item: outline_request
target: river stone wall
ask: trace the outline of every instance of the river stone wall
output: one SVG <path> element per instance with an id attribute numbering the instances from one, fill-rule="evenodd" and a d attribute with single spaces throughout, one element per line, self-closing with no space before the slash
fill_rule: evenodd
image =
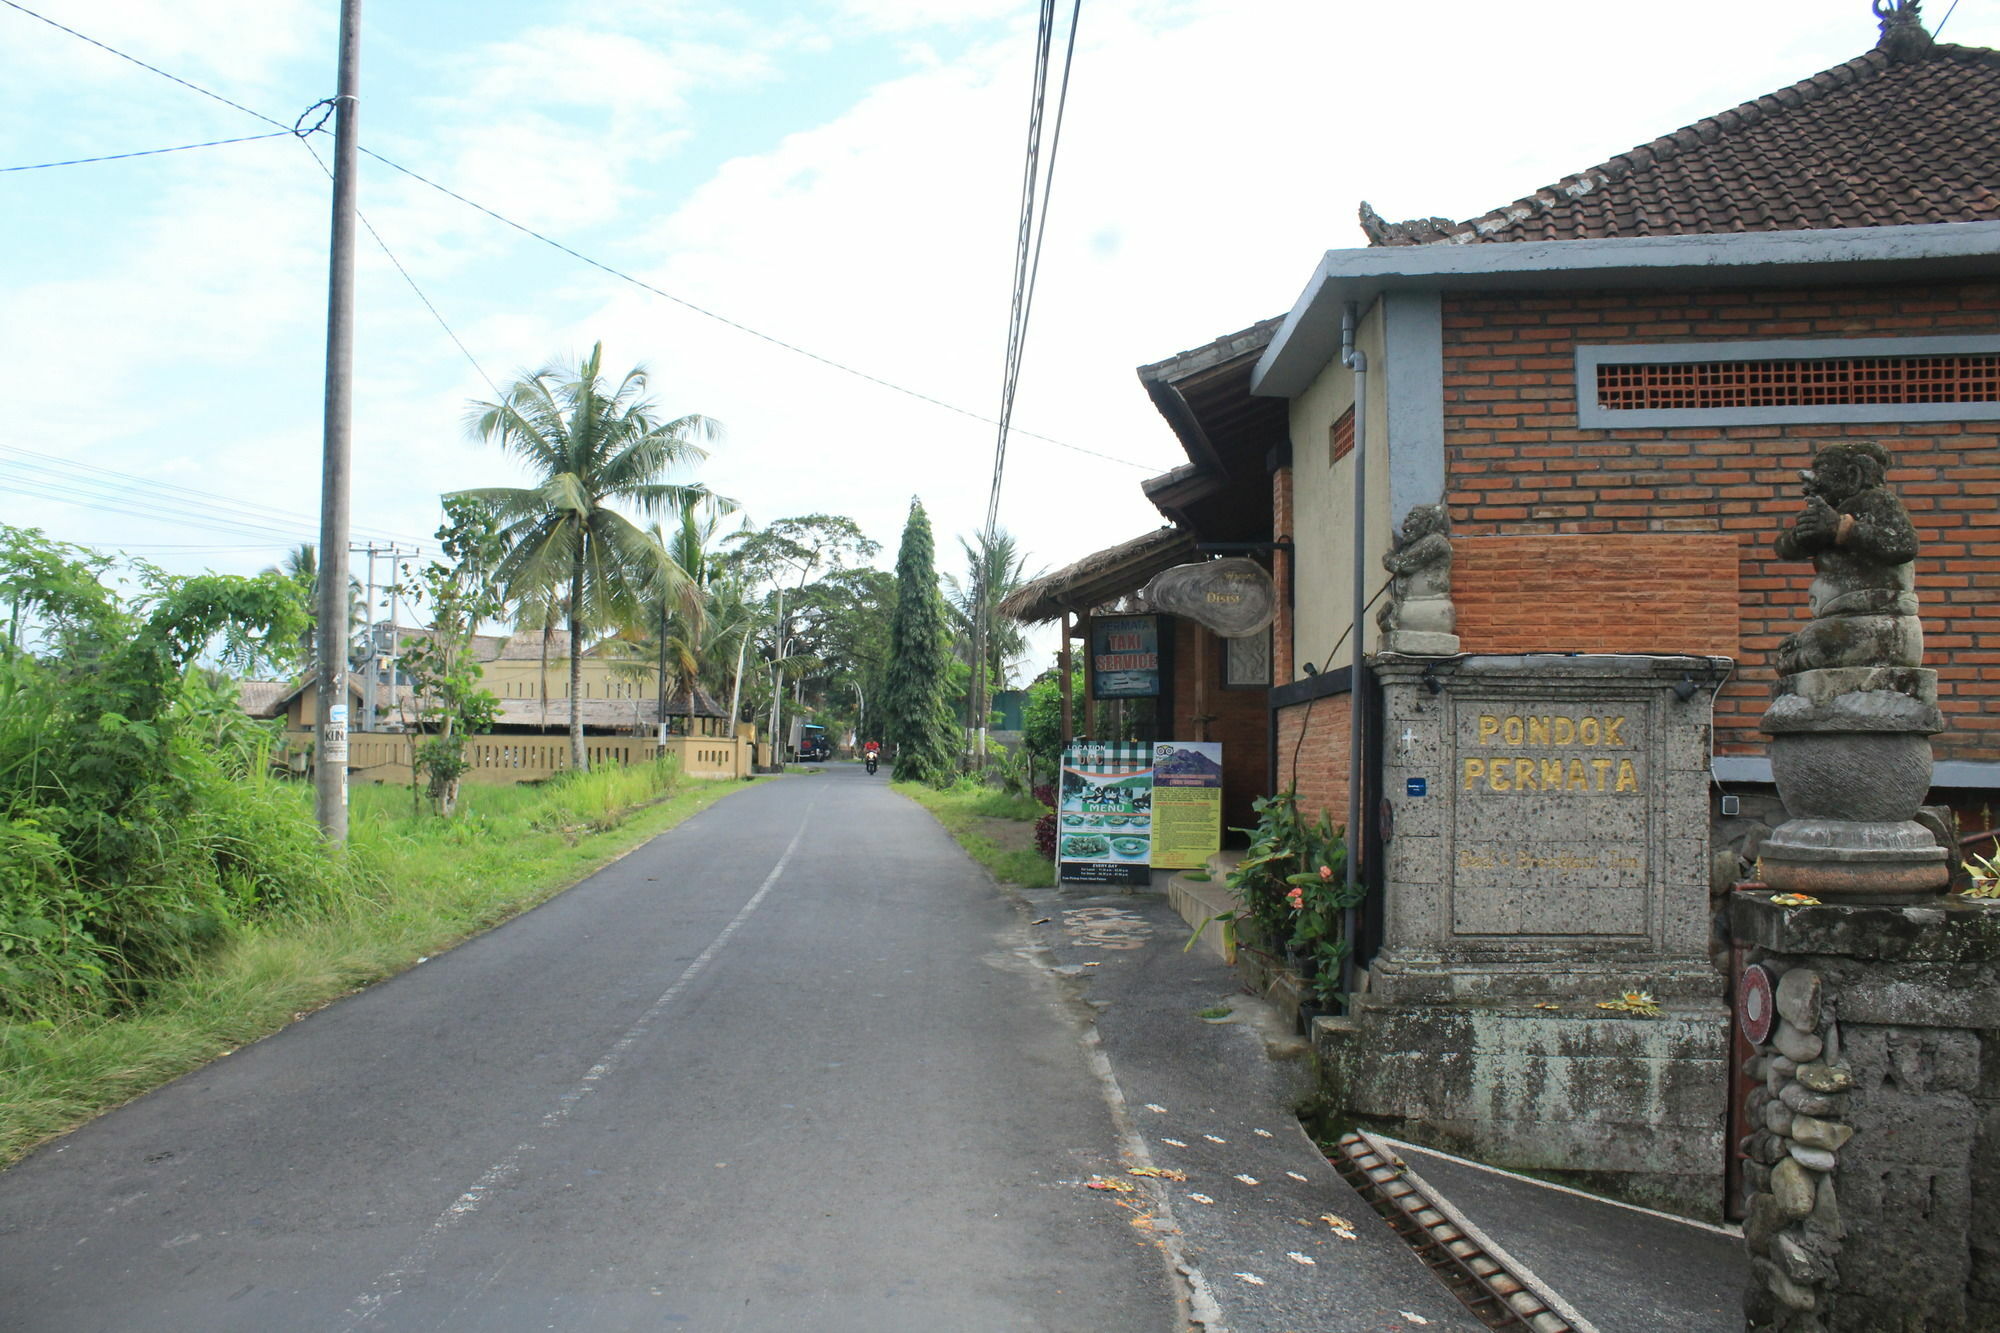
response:
<path id="1" fill-rule="evenodd" d="M 1748 1328 L 1783 1333 L 1965 1333 L 2000 1327 L 2000 906 L 1954 899 L 1933 906 L 1778 905 L 1768 893 L 1737 893 L 1729 906 L 1732 931 L 1754 962 L 1776 974 L 1777 1023 L 1747 1068 L 1761 1083 L 1749 1102 L 1756 1130 L 1743 1143 L 1748 1211 L 1744 1230 L 1755 1274 L 1745 1300 Z"/>

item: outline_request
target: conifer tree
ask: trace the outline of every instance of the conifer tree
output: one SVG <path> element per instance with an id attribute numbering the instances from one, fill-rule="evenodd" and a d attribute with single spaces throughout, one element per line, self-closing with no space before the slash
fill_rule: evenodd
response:
<path id="1" fill-rule="evenodd" d="M 886 740 L 895 748 L 894 777 L 907 781 L 942 782 L 954 769 L 957 745 L 956 728 L 947 699 L 952 639 L 935 569 L 933 535 L 921 502 L 914 497 L 897 558 L 897 597 L 891 629 L 891 646 L 881 705 Z"/>

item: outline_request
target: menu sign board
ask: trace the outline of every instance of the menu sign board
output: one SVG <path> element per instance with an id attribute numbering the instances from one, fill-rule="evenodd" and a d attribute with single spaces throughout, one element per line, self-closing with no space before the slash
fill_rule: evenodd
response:
<path id="1" fill-rule="evenodd" d="M 1157 697 L 1160 693 L 1159 621 L 1156 616 L 1098 617 L 1091 620 L 1092 681 L 1094 698 L 1100 699 Z"/>
<path id="2" fill-rule="evenodd" d="M 1222 759 L 1220 743 L 1164 741 L 1153 746 L 1152 865 L 1161 868 L 1195 868 L 1206 864 L 1208 857 L 1220 849 L 1222 829 Z"/>
<path id="3" fill-rule="evenodd" d="M 1065 882 L 1150 885 L 1153 810 L 1152 745 L 1145 743 L 1098 743 L 1077 741 L 1065 749 L 1058 800 L 1058 877 Z"/>

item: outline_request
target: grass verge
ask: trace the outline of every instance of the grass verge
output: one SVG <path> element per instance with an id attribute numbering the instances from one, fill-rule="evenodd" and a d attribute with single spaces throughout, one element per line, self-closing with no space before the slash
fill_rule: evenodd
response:
<path id="1" fill-rule="evenodd" d="M 540 788 L 467 786 L 456 817 L 412 816 L 406 788 L 356 787 L 352 793 L 349 853 L 370 888 L 321 913 L 266 916 L 233 928 L 227 940 L 157 986 L 138 1008 L 119 1017 L 0 1023 L 0 1166 L 12 1163 L 41 1142 L 286 1025 L 334 999 L 413 966 L 542 902 L 745 784 L 680 780 L 641 769 L 606 770 L 579 781 Z"/>
<path id="2" fill-rule="evenodd" d="M 927 809 L 968 853 L 1000 881 L 1028 887 L 1047 887 L 1054 884 L 1054 866 L 1033 847 L 1033 824 L 1046 810 L 1038 803 L 1026 797 L 1011 797 L 995 789 L 957 786 L 941 790 L 919 783 L 893 782 L 892 788 Z"/>

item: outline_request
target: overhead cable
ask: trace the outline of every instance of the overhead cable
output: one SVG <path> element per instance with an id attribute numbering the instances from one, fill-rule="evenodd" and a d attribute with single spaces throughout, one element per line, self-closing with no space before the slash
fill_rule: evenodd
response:
<path id="1" fill-rule="evenodd" d="M 290 135 L 292 131 L 282 130 L 264 134 L 222 139 L 114 154 L 58 161 L 0 167 L 0 174 L 125 160 L 212 147 L 254 142 Z"/>
<path id="2" fill-rule="evenodd" d="M 994 426 L 1000 424 L 993 418 L 886 379 L 776 337 L 676 295 L 577 250 L 362 145 L 358 150 L 376 161 L 495 220 L 600 271 L 742 333 L 867 382 L 942 409 Z M 0 0 L 0 4 L 29 16 L 195 92 L 288 132 L 295 128 L 48 18 L 13 0 Z M 1156 470 L 1154 465 L 1143 464 L 1031 431 L 1010 428 L 1010 434 L 1036 439 L 1061 448 L 1147 472 Z"/>

